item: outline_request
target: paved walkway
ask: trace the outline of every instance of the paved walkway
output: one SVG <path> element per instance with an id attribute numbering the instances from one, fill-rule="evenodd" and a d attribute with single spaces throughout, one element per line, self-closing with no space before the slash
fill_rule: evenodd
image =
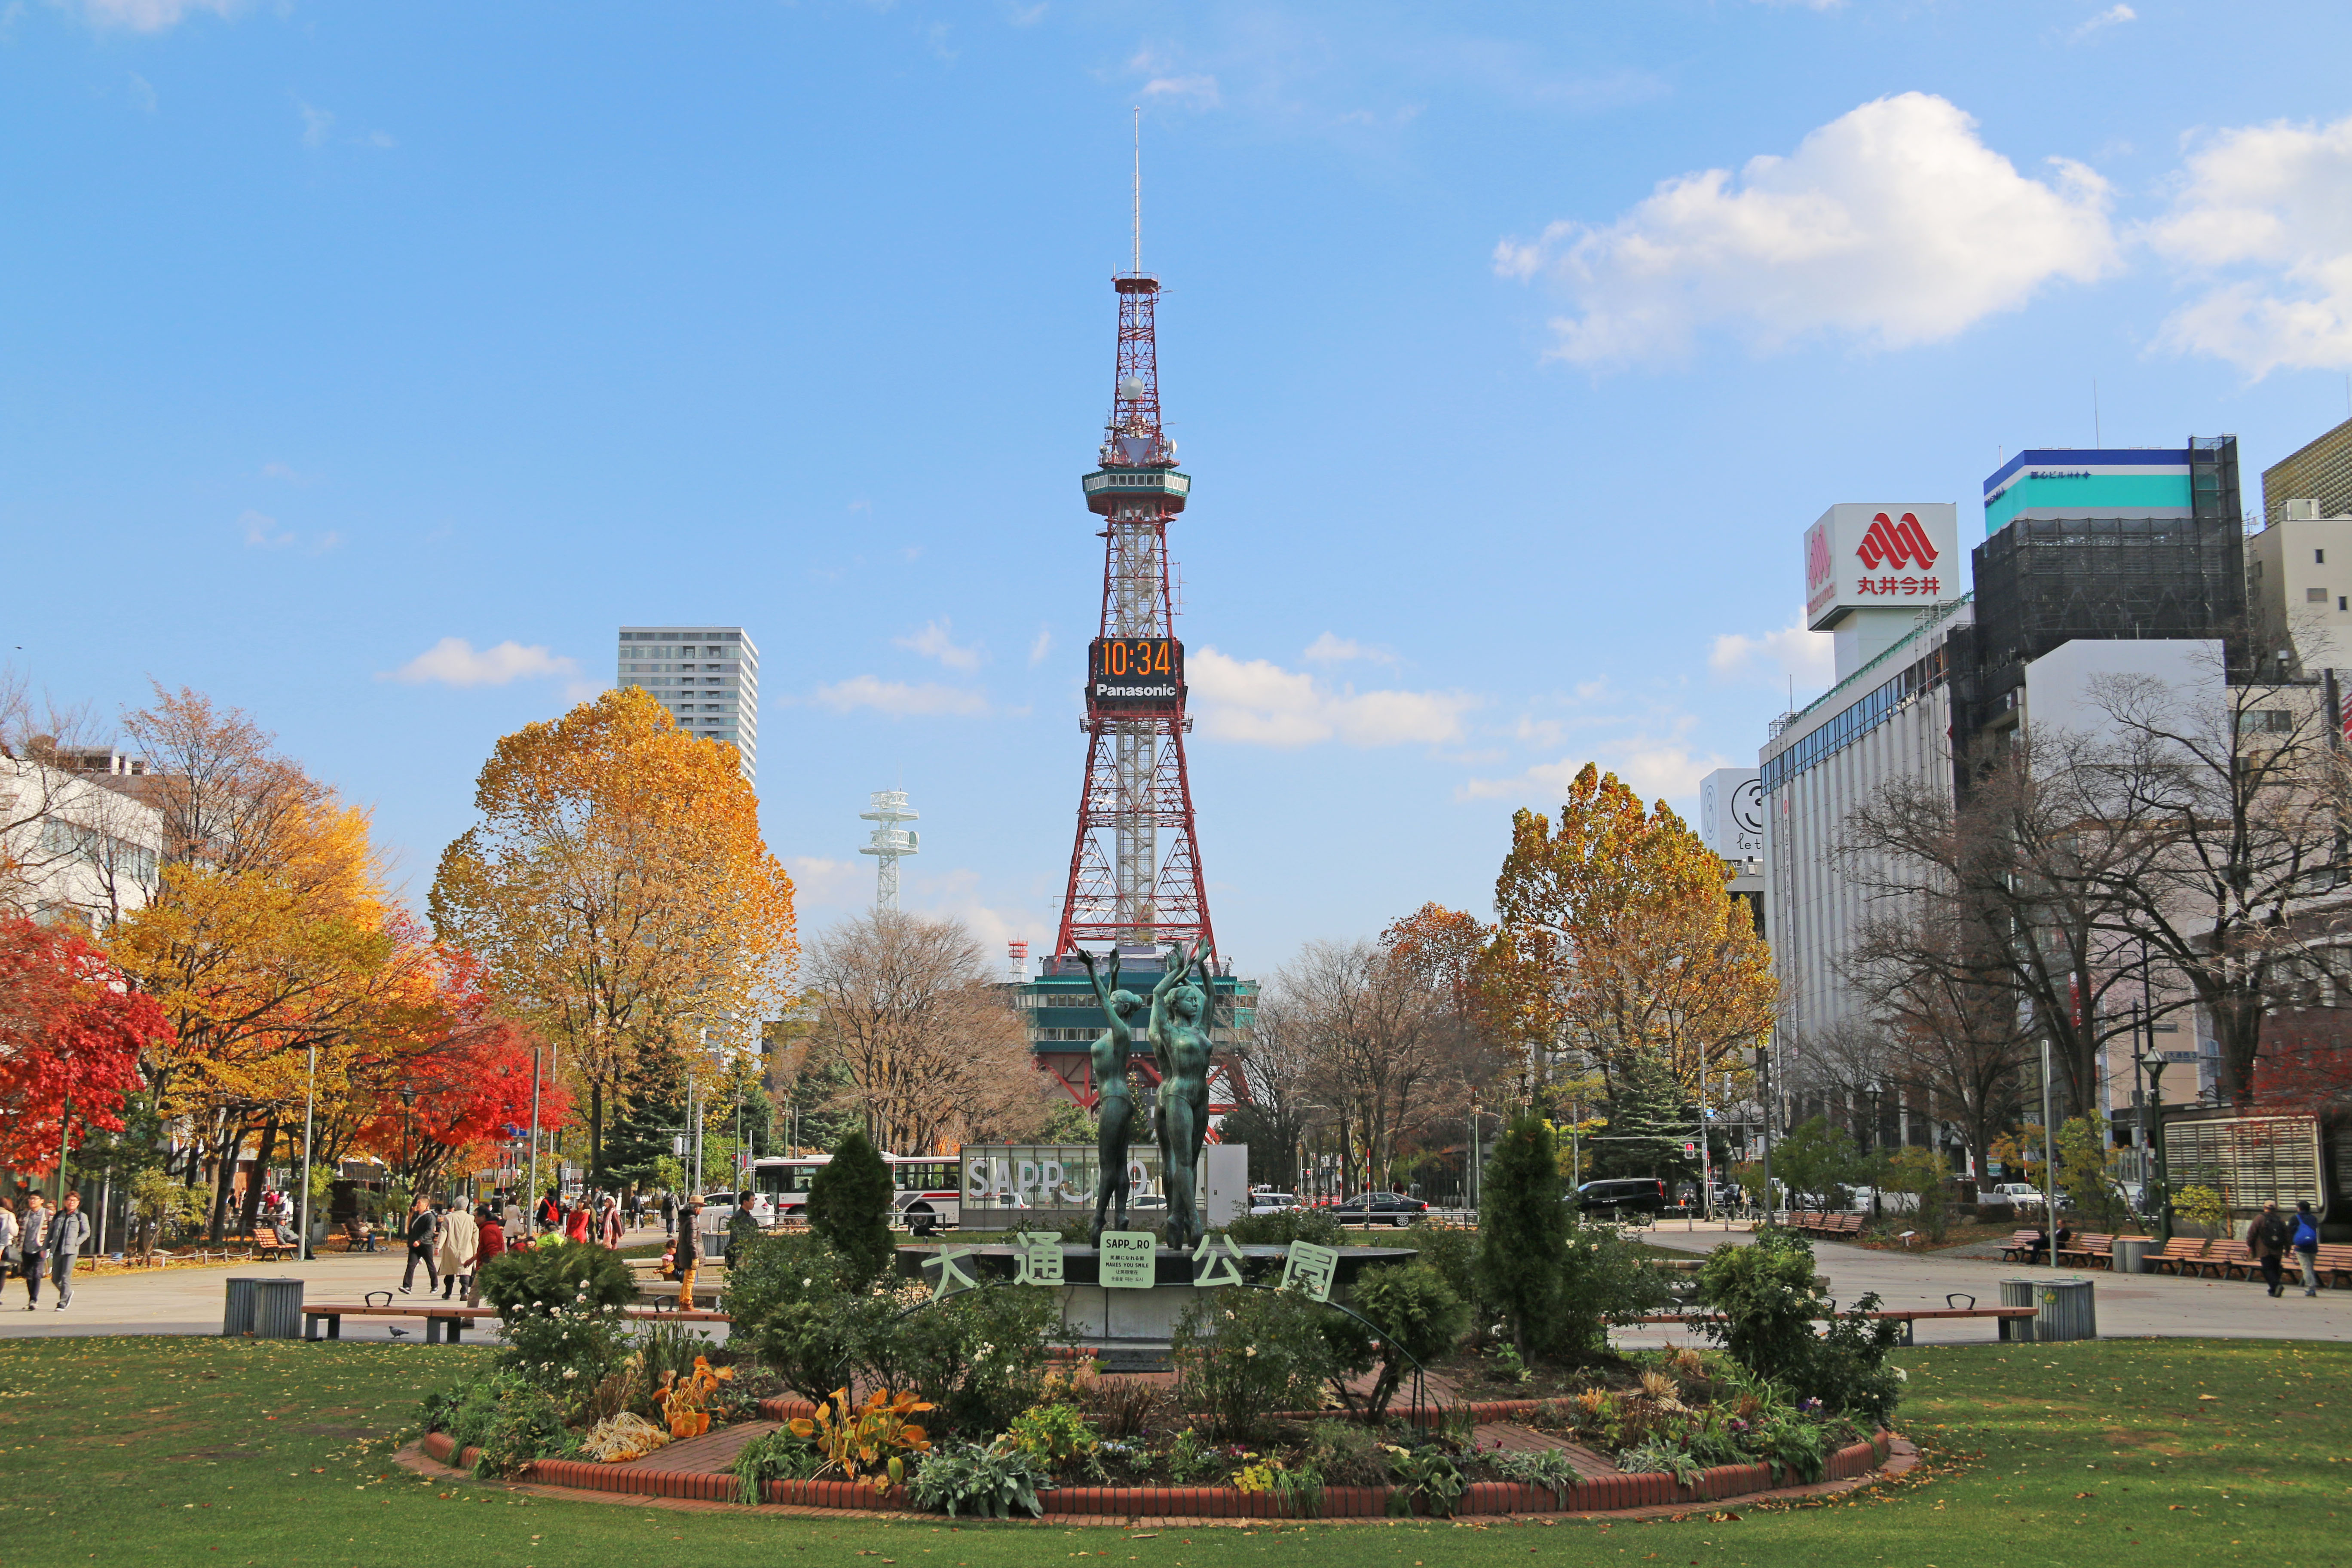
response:
<path id="1" fill-rule="evenodd" d="M 1834 1299 L 1846 1304 L 1866 1292 L 1876 1291 L 1885 1309 L 1946 1307 L 1948 1295 L 1974 1296 L 1980 1306 L 2000 1305 L 2000 1281 L 2038 1276 L 2093 1279 L 2097 1323 L 2102 1337 L 2172 1336 L 2352 1341 L 2352 1290 L 2326 1290 L 2307 1300 L 2294 1285 L 2284 1298 L 2270 1299 L 2259 1282 L 2183 1279 L 2168 1276 L 2033 1269 L 1991 1258 L 1896 1253 L 1817 1240 L 1812 1244 L 1820 1270 L 1831 1279 Z M 1672 1223 L 1642 1233 L 1643 1238 L 1660 1247 L 1702 1253 L 1725 1243 L 1752 1245 L 1753 1231 L 1746 1226 L 1685 1229 Z M 1992 1320 L 1954 1320 L 1917 1324 L 1918 1343 L 1984 1343 L 1996 1339 Z M 1616 1331 L 1617 1343 L 1654 1346 L 1688 1337 L 1677 1329 L 1648 1328 Z"/>
<path id="2" fill-rule="evenodd" d="M 233 1277 L 299 1278 L 305 1281 L 305 1300 L 357 1301 L 366 1290 L 393 1290 L 394 1303 L 441 1303 L 437 1289 L 427 1295 L 424 1268 L 417 1269 L 414 1296 L 397 1295 L 405 1261 L 404 1250 L 395 1247 L 376 1254 L 326 1254 L 305 1263 L 281 1258 L 274 1262 L 135 1271 L 100 1277 L 77 1277 L 72 1305 L 57 1311 L 54 1284 L 44 1279 L 39 1309 L 26 1312 L 25 1281 L 13 1279 L 0 1283 L 0 1337 L 58 1337 L 95 1334 L 219 1334 L 224 1320 L 227 1279 Z M 348 1318 L 341 1327 L 344 1340 L 422 1342 L 421 1321 Z M 496 1340 L 496 1317 L 486 1313 L 466 1338 Z M 625 1237 L 625 1247 L 662 1239 L 658 1224 Z"/>

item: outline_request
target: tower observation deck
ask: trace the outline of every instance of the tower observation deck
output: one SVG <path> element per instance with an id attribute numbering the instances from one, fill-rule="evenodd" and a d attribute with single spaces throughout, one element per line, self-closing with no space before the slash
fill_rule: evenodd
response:
<path id="1" fill-rule="evenodd" d="M 1087 506 L 1104 521 L 1105 567 L 1098 634 L 1089 646 L 1085 719 L 1087 759 L 1055 955 L 1068 956 L 1081 944 L 1189 942 L 1213 936 L 1183 745 L 1188 730 L 1182 645 L 1176 637 L 1167 526 L 1188 504 L 1191 478 L 1176 468 L 1176 447 L 1162 426 L 1156 360 L 1156 306 L 1160 282 L 1139 268 L 1113 279 L 1118 310 L 1114 395 L 1097 467 L 1081 479 Z"/>

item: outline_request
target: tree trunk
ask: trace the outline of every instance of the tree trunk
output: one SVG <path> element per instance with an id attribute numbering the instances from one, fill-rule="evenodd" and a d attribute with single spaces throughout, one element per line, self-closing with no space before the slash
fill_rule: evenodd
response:
<path id="1" fill-rule="evenodd" d="M 604 1085 L 601 1078 L 592 1077 L 589 1081 L 591 1094 L 590 1153 L 587 1180 L 592 1184 L 602 1181 L 604 1175 L 601 1151 L 601 1137 L 604 1116 Z"/>
<path id="2" fill-rule="evenodd" d="M 241 1114 L 224 1111 L 221 1118 L 220 1142 L 216 1148 L 216 1166 L 214 1194 L 208 1228 L 208 1238 L 215 1243 L 223 1239 L 229 1199 L 244 1137 L 245 1124 Z"/>
<path id="3" fill-rule="evenodd" d="M 266 1117 L 261 1132 L 256 1163 L 256 1179 L 248 1183 L 245 1194 L 239 1234 L 251 1234 L 257 1220 L 263 1178 L 268 1168 L 278 1130 L 278 1116 L 273 1109 Z"/>

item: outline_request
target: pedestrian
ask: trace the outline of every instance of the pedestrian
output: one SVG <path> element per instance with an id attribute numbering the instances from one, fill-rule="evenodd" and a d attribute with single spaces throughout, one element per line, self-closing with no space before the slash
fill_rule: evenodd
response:
<path id="1" fill-rule="evenodd" d="M 689 1198 L 680 1207 L 677 1215 L 677 1236 L 673 1250 L 674 1266 L 678 1275 L 680 1289 L 678 1306 L 680 1310 L 694 1310 L 693 1289 L 699 1247 L 695 1221 L 698 1218 L 699 1205 Z"/>
<path id="2" fill-rule="evenodd" d="M 537 1206 L 536 1218 L 538 1228 L 542 1232 L 558 1230 L 562 1223 L 562 1209 L 556 1186 L 551 1184 Z"/>
<path id="3" fill-rule="evenodd" d="M 2317 1222 L 2308 1199 L 2297 1201 L 2295 1215 L 2289 1223 L 2290 1239 L 2299 1264 L 2306 1297 L 2316 1297 L 2319 1279 L 2316 1257 L 2319 1237 Z"/>
<path id="4" fill-rule="evenodd" d="M 19 1227 L 16 1212 L 0 1203 L 0 1284 L 21 1265 L 22 1258 L 18 1246 Z"/>
<path id="5" fill-rule="evenodd" d="M 2259 1264 L 2270 1297 L 2276 1298 L 2283 1294 L 2283 1261 L 2290 1242 L 2289 1231 L 2279 1215 L 2277 1202 L 2270 1201 L 2248 1225 L 2245 1244 Z"/>
<path id="6" fill-rule="evenodd" d="M 443 1300 L 450 1300 L 455 1291 L 467 1283 L 475 1268 L 478 1239 L 477 1223 L 462 1204 L 452 1206 L 444 1217 L 436 1245 Z"/>
<path id="7" fill-rule="evenodd" d="M 565 1222 L 564 1234 L 571 1241 L 585 1243 L 589 1238 L 591 1218 L 587 1201 L 584 1194 L 572 1205 Z"/>
<path id="8" fill-rule="evenodd" d="M 437 1287 L 437 1266 L 433 1249 L 437 1223 L 426 1199 L 420 1195 L 413 1200 L 404 1233 L 407 1258 L 401 1292 L 411 1293 L 415 1268 L 420 1261 L 426 1267 L 428 1277 L 428 1295 Z"/>
<path id="9" fill-rule="evenodd" d="M 477 1244 L 475 1266 L 468 1280 L 467 1306 L 479 1307 L 483 1273 L 491 1262 L 506 1251 L 506 1227 L 496 1206 L 486 1205 L 477 1217 Z"/>
<path id="10" fill-rule="evenodd" d="M 666 1189 L 661 1197 L 659 1209 L 666 1238 L 674 1234 L 675 1205 L 673 1195 Z"/>
<path id="11" fill-rule="evenodd" d="M 58 1294 L 56 1310 L 64 1310 L 69 1304 L 73 1295 L 71 1275 L 79 1252 L 88 1245 L 93 1230 L 89 1216 L 80 1212 L 79 1192 L 68 1192 L 64 1197 L 62 1210 L 54 1216 L 48 1229 L 47 1245 L 53 1279 Z"/>
<path id="12" fill-rule="evenodd" d="M 507 1236 L 519 1238 L 526 1235 L 524 1212 L 513 1193 L 510 1191 L 503 1194 L 503 1204 L 500 1215 L 503 1230 Z"/>
<path id="13" fill-rule="evenodd" d="M 27 1290 L 26 1311 L 37 1307 L 47 1230 L 53 1217 L 47 1209 L 46 1197 L 37 1190 L 29 1195 L 26 1209 L 21 1219 L 19 1233 L 24 1278 Z"/>
<path id="14" fill-rule="evenodd" d="M 604 1198 L 600 1219 L 599 1238 L 605 1247 L 617 1249 L 622 1244 L 625 1229 L 618 1199 L 608 1194 Z"/>

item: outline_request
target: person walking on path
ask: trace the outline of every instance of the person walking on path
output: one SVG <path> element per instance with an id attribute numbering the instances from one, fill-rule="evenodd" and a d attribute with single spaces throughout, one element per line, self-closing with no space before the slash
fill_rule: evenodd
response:
<path id="1" fill-rule="evenodd" d="M 9 1271 L 20 1266 L 21 1258 L 17 1245 L 19 1227 L 16 1212 L 0 1202 L 0 1283 L 4 1283 Z"/>
<path id="2" fill-rule="evenodd" d="M 2283 1258 L 2289 1246 L 2290 1234 L 2279 1213 L 2276 1201 L 2265 1203 L 2262 1211 L 2249 1224 L 2244 1241 L 2258 1263 L 2266 1284 L 2268 1295 L 2273 1298 L 2283 1295 Z"/>
<path id="3" fill-rule="evenodd" d="M 574 1242 L 584 1242 L 589 1239 L 590 1226 L 590 1215 L 587 1199 L 583 1196 L 571 1207 L 564 1227 L 565 1237 Z"/>
<path id="4" fill-rule="evenodd" d="M 447 1301 L 474 1271 L 478 1247 L 478 1226 L 472 1215 L 461 1203 L 452 1206 L 444 1217 L 436 1248 L 443 1299 Z"/>
<path id="5" fill-rule="evenodd" d="M 37 1308 L 47 1233 L 54 1217 L 47 1209 L 46 1196 L 37 1191 L 32 1193 L 20 1224 L 21 1253 L 27 1292 L 26 1311 Z"/>
<path id="6" fill-rule="evenodd" d="M 699 1240 L 695 1224 L 700 1205 L 689 1198 L 678 1208 L 677 1232 L 673 1250 L 673 1266 L 678 1277 L 680 1290 L 678 1305 L 680 1310 L 694 1310 L 693 1291 Z"/>
<path id="7" fill-rule="evenodd" d="M 491 1262 L 507 1249 L 505 1226 L 496 1206 L 487 1205 L 477 1217 L 477 1241 L 474 1266 L 467 1282 L 467 1304 L 470 1307 L 479 1307 L 483 1272 Z"/>
<path id="8" fill-rule="evenodd" d="M 88 1245 L 93 1230 L 89 1216 L 80 1212 L 79 1192 L 68 1192 L 64 1197 L 62 1209 L 50 1221 L 47 1241 L 53 1279 L 58 1290 L 57 1310 L 64 1310 L 69 1304 L 73 1296 L 71 1275 L 80 1251 Z"/>
<path id="9" fill-rule="evenodd" d="M 428 1271 L 428 1295 L 437 1287 L 437 1267 L 434 1253 L 436 1218 L 426 1200 L 421 1194 L 413 1201 L 404 1233 L 407 1258 L 401 1292 L 411 1293 L 415 1268 L 421 1261 Z"/>
<path id="10" fill-rule="evenodd" d="M 623 1243 L 625 1226 L 618 1199 L 608 1194 L 604 1199 L 600 1219 L 599 1238 L 606 1247 L 617 1249 Z"/>
<path id="11" fill-rule="evenodd" d="M 659 1209 L 666 1237 L 674 1235 L 675 1204 L 672 1194 L 665 1190 L 660 1200 Z"/>
<path id="12" fill-rule="evenodd" d="M 2319 1242 L 2317 1221 L 2308 1199 L 2297 1201 L 2295 1214 L 2288 1223 L 2290 1240 L 2299 1264 L 2305 1297 L 2316 1297 L 2318 1286 L 2316 1251 Z"/>
<path id="13" fill-rule="evenodd" d="M 542 1232 L 557 1231 L 561 1226 L 562 1213 L 556 1186 L 551 1185 L 536 1207 L 537 1228 Z"/>

